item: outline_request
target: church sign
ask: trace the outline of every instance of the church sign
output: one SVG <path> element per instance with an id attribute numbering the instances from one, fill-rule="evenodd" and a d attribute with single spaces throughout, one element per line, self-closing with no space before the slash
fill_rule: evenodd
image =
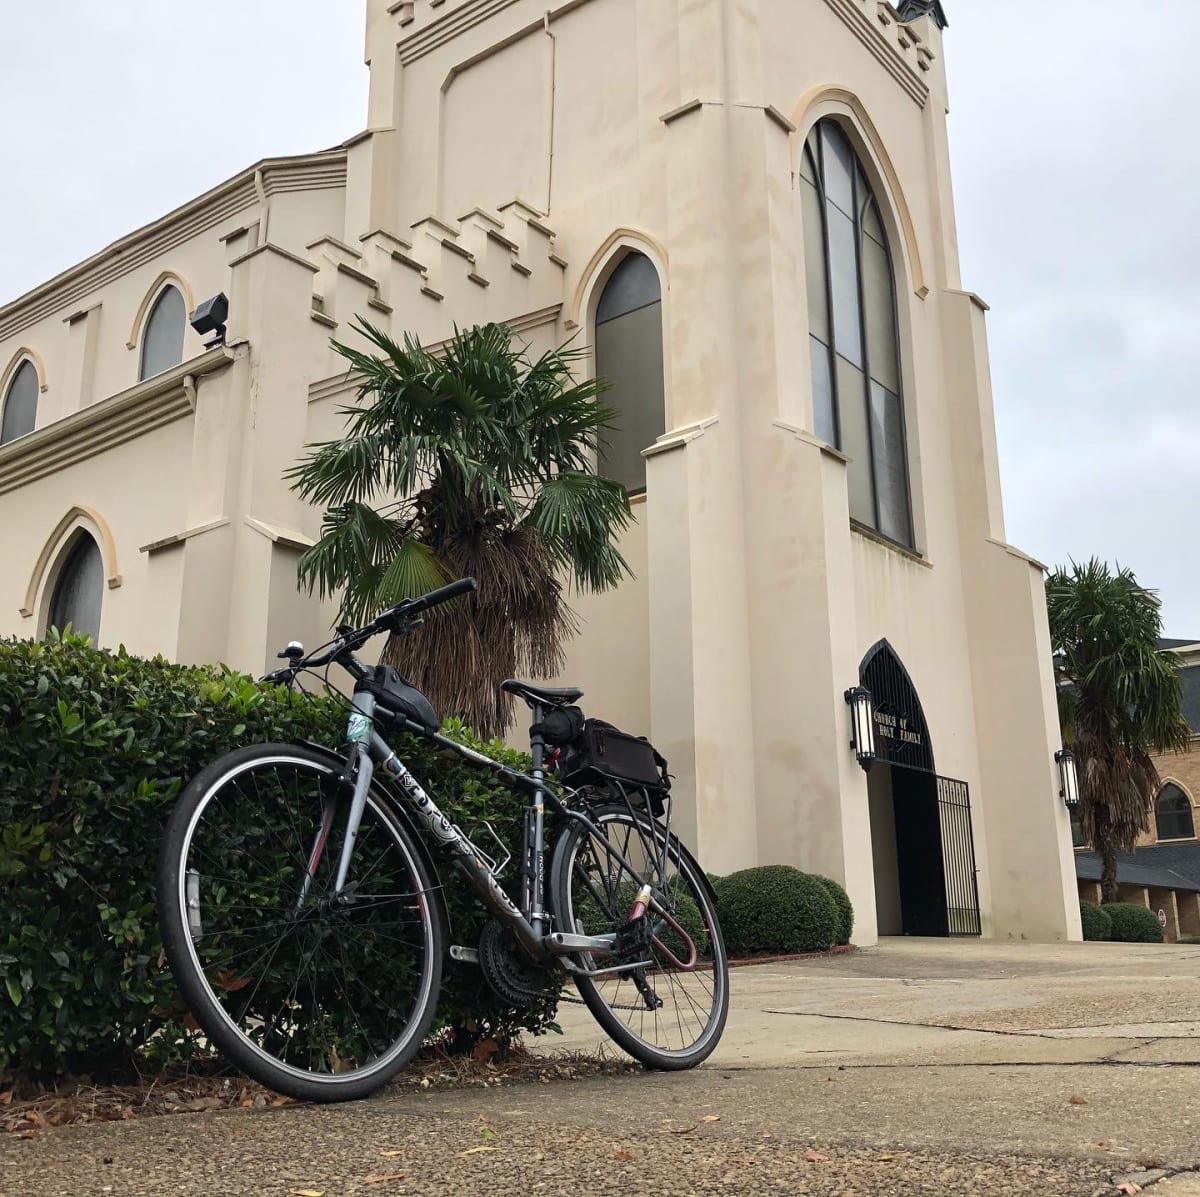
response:
<path id="1" fill-rule="evenodd" d="M 908 674 L 886 641 L 881 641 L 867 656 L 860 671 L 861 684 L 871 693 L 873 699 L 876 737 L 876 757 L 879 761 L 934 772 L 933 752 L 919 696 Z"/>

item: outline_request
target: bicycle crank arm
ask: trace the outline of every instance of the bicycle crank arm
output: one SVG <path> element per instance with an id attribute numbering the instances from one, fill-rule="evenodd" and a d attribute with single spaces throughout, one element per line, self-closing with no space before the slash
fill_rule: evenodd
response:
<path id="1" fill-rule="evenodd" d="M 615 953 L 617 936 L 613 933 L 596 936 L 592 936 L 560 932 L 548 934 L 543 941 L 546 950 L 553 955 L 564 955 L 582 951 L 604 953 Z"/>

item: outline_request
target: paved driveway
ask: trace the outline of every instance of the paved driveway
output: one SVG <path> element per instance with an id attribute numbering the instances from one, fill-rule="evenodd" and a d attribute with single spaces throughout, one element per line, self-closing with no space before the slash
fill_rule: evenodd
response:
<path id="1" fill-rule="evenodd" d="M 685 1075 L 636 1074 L 580 1081 L 388 1096 L 346 1107 L 234 1111 L 57 1130 L 34 1141 L 0 1141 L 0 1193 L 7 1197 L 190 1194 L 351 1194 L 670 1193 L 874 1195 L 1033 1193 L 1092 1197 L 1129 1173 L 1166 1197 L 1194 1197 L 1199 1191 L 1200 1110 L 1200 947 L 998 944 L 975 941 L 893 940 L 855 955 L 733 970 L 734 1007 L 725 1039 L 709 1065 Z M 572 1005 L 562 1016 L 568 1036 L 545 1046 L 587 1048 L 601 1043 L 584 1010 Z"/>

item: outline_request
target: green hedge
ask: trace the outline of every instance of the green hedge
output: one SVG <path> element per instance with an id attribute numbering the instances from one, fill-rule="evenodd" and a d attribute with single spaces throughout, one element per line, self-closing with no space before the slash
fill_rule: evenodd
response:
<path id="1" fill-rule="evenodd" d="M 838 943 L 842 923 L 837 906 L 827 887 L 818 879 L 786 865 L 770 865 L 743 870 L 721 878 L 716 883 L 719 916 L 729 951 L 733 956 L 825 950 Z"/>
<path id="2" fill-rule="evenodd" d="M 242 744 L 307 738 L 337 747 L 344 739 L 345 707 L 330 699 L 293 694 L 226 670 L 181 666 L 93 649 L 85 640 L 69 636 L 61 642 L 0 641 L 0 1072 L 44 1078 L 69 1072 L 111 1077 L 185 1051 L 179 999 L 163 960 L 154 904 L 155 853 L 162 825 L 181 786 L 220 753 Z M 471 835 L 485 817 L 519 853 L 522 800 L 484 774 L 412 737 L 397 736 L 393 745 L 453 819 Z M 495 998 L 474 966 L 447 966 L 438 1023 L 503 1038 L 552 1026 L 557 989 L 534 1011 L 507 1009 Z M 454 942 L 474 944 L 486 912 L 451 870 L 445 870 Z M 519 768 L 527 759 L 494 742 L 487 752 Z M 482 748 L 462 727 L 448 724 L 446 731 Z"/>
<path id="3" fill-rule="evenodd" d="M 1103 912 L 1110 918 L 1111 928 L 1110 939 L 1119 942 L 1132 942 L 1161 943 L 1164 939 L 1164 933 L 1155 913 L 1144 907 L 1130 903 L 1111 903 L 1103 905 Z"/>
<path id="4" fill-rule="evenodd" d="M 1106 941 L 1112 938 L 1112 921 L 1106 909 L 1095 903 L 1087 901 L 1080 901 L 1080 908 L 1083 936 L 1085 941 Z"/>
<path id="5" fill-rule="evenodd" d="M 814 875 L 816 880 L 824 886 L 832 898 L 838 914 L 839 926 L 837 945 L 844 945 L 849 944 L 853 930 L 854 922 L 854 912 L 851 900 L 845 890 L 839 883 L 821 875 Z"/>

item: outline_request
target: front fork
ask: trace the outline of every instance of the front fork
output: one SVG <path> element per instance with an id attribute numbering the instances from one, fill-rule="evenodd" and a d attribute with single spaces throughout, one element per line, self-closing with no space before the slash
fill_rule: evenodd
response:
<path id="1" fill-rule="evenodd" d="M 335 899 L 342 897 L 374 772 L 374 764 L 370 752 L 375 704 L 375 697 L 368 693 L 354 694 L 347 736 L 349 745 L 345 764 L 340 780 L 347 785 L 353 780 L 354 789 L 345 838 L 342 846 L 332 893 Z M 307 899 L 331 829 L 337 805 L 335 796 L 327 795 L 323 799 L 321 824 L 311 849 L 300 894 L 296 903 L 297 914 L 302 909 Z"/>
<path id="2" fill-rule="evenodd" d="M 374 772 L 374 765 L 370 751 L 376 702 L 374 695 L 360 691 L 353 696 L 347 735 L 349 745 L 346 772 L 354 778 L 354 791 L 345 839 L 343 843 L 333 893 L 342 896 Z"/>

